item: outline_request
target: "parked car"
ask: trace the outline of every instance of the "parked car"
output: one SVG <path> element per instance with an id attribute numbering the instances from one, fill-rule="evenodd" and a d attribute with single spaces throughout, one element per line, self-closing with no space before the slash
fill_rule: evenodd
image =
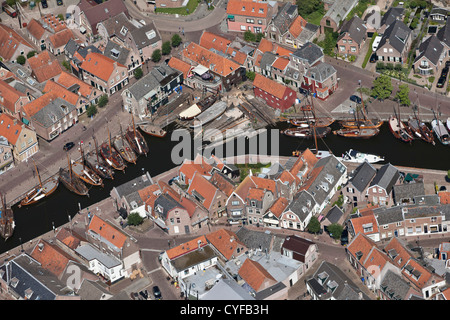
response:
<path id="1" fill-rule="evenodd" d="M 370 57 L 369 62 L 371 63 L 375 63 L 377 61 L 377 57 L 376 53 L 373 53 Z"/>
<path id="2" fill-rule="evenodd" d="M 299 92 L 305 95 L 308 95 L 308 90 L 303 88 L 299 87 Z"/>
<path id="3" fill-rule="evenodd" d="M 44 8 L 48 8 L 48 5 L 47 0 L 41 0 L 42 7 Z"/>
<path id="4" fill-rule="evenodd" d="M 162 300 L 162 295 L 160 290 L 158 286 L 153 286 L 153 288 L 152 289 L 155 300 Z"/>
<path id="5" fill-rule="evenodd" d="M 445 67 L 448 68 L 450 67 L 450 60 L 447 60 L 445 64 Z"/>
<path id="6" fill-rule="evenodd" d="M 149 294 L 148 296 L 148 292 L 147 290 L 143 290 L 139 292 L 139 296 L 140 295 L 146 300 L 148 300 Z"/>
<path id="7" fill-rule="evenodd" d="M 361 104 L 362 101 L 361 98 L 355 95 L 351 95 L 349 99 L 354 102 L 358 104 Z"/>
<path id="8" fill-rule="evenodd" d="M 440 77 L 438 80 L 436 87 L 439 88 L 443 88 L 446 78 L 444 77 Z"/>
<path id="9" fill-rule="evenodd" d="M 73 142 L 69 142 L 65 144 L 63 148 L 63 150 L 67 151 L 74 147 L 75 144 Z"/>
<path id="10" fill-rule="evenodd" d="M 442 77 L 446 78 L 448 74 L 449 70 L 449 67 L 446 67 L 442 69 L 441 73 L 441 77 Z"/>
<path id="11" fill-rule="evenodd" d="M 349 229 L 345 228 L 342 233 L 341 236 L 341 245 L 346 246 L 348 243 L 348 230 Z"/>

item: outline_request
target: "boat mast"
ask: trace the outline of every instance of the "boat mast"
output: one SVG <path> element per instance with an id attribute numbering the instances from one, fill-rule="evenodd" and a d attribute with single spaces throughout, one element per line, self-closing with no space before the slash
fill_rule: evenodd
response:
<path id="1" fill-rule="evenodd" d="M 72 169 L 69 157 L 67 153 L 66 154 L 68 161 L 69 168 L 70 178 L 71 184 L 72 182 Z"/>
<path id="2" fill-rule="evenodd" d="M 98 147 L 97 142 L 94 136 L 93 137 L 95 147 L 95 151 L 97 160 L 97 163 L 100 164 L 98 152 Z"/>
<path id="3" fill-rule="evenodd" d="M 315 144 L 315 155 L 317 155 L 318 151 L 317 139 L 316 130 L 316 125 L 315 127 L 316 120 L 315 116 L 314 107 L 312 96 L 311 97 L 311 107 L 313 116 L 313 120 L 314 120 L 312 124 L 313 131 Z M 310 125 L 311 127 L 311 124 Z"/>
<path id="4" fill-rule="evenodd" d="M 35 163 L 34 159 L 32 159 L 36 172 L 36 173 L 38 177 L 40 187 L 42 187 L 42 183 L 38 169 Z"/>

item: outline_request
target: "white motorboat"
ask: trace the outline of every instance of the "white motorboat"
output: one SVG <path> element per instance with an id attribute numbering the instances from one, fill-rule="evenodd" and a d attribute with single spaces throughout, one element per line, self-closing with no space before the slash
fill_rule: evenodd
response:
<path id="1" fill-rule="evenodd" d="M 366 161 L 370 163 L 374 163 L 382 161 L 384 161 L 384 158 L 380 156 L 372 154 L 364 153 L 351 149 L 341 156 L 343 161 L 344 161 L 356 163 L 362 163 Z"/>
<path id="2" fill-rule="evenodd" d="M 449 117 L 446 122 L 447 127 L 450 132 L 450 117 Z"/>
<path id="3" fill-rule="evenodd" d="M 431 123 L 432 129 L 441 143 L 445 145 L 449 145 L 450 143 L 450 137 L 449 133 L 442 122 L 442 121 L 434 119 Z"/>

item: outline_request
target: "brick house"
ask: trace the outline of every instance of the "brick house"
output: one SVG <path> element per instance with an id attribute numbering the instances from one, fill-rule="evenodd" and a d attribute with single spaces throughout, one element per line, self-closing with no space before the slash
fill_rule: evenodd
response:
<path id="1" fill-rule="evenodd" d="M 365 42 L 367 31 L 366 27 L 363 20 L 357 16 L 355 16 L 344 23 L 338 32 L 340 33 L 337 42 L 338 50 L 339 54 L 359 56 L 361 49 Z"/>
<path id="2" fill-rule="evenodd" d="M 377 171 L 370 163 L 364 162 L 357 167 L 354 171 L 349 174 L 349 178 L 347 184 L 343 188 L 343 193 L 355 207 L 361 206 L 362 204 L 366 203 L 366 191 L 369 184 L 375 176 Z"/>
<path id="3" fill-rule="evenodd" d="M 28 94 L 20 91 L 13 87 L 5 81 L 0 79 L 0 105 L 2 113 L 10 115 L 20 120 L 20 109 L 31 100 L 32 97 Z"/>
<path id="4" fill-rule="evenodd" d="M 278 197 L 273 203 L 264 214 L 262 218 L 265 227 L 277 227 L 281 224 L 280 219 L 284 211 L 289 204 L 289 200 L 283 197 Z"/>
<path id="5" fill-rule="evenodd" d="M 407 61 L 407 55 L 412 42 L 411 30 L 403 22 L 399 20 L 395 20 L 391 25 L 387 27 L 381 39 L 376 51 L 376 54 L 378 58 L 378 61 L 395 62 L 403 63 Z"/>
<path id="6" fill-rule="evenodd" d="M 277 2 L 272 3 L 264 1 L 229 0 L 227 6 L 227 18 L 228 30 L 241 32 L 250 31 L 254 33 L 264 33 L 265 30 L 278 6 Z"/>
<path id="7" fill-rule="evenodd" d="M 26 30 L 28 36 L 32 43 L 36 46 L 42 50 L 46 49 L 46 45 L 45 41 L 50 33 L 47 29 L 45 29 L 39 21 L 33 18 L 30 21 L 27 25 Z"/>
<path id="8" fill-rule="evenodd" d="M 296 235 L 291 235 L 286 238 L 281 247 L 282 256 L 283 255 L 301 262 L 304 264 L 304 268 L 303 273 L 307 271 L 311 267 L 312 267 L 317 260 L 318 256 L 318 248 L 317 244 L 310 240 L 300 237 Z"/>
<path id="9" fill-rule="evenodd" d="M 191 222 L 189 214 L 187 210 L 175 199 L 169 194 L 163 193 L 155 200 L 154 205 L 153 214 L 152 218 L 156 225 L 163 229 L 167 234 L 172 235 L 189 234 L 191 231 L 190 226 Z"/>
<path id="10" fill-rule="evenodd" d="M 258 188 L 250 188 L 247 195 L 246 200 L 246 208 L 247 212 L 246 212 L 249 224 L 263 225 L 263 217 L 267 209 L 271 206 L 275 199 L 275 195 L 269 190 Z"/>
<path id="11" fill-rule="evenodd" d="M 335 33 L 339 28 L 341 23 L 358 3 L 358 0 L 345 0 L 341 1 L 335 1 L 322 18 L 320 22 L 321 30 L 322 34 L 329 30 Z"/>
<path id="12" fill-rule="evenodd" d="M 418 74 L 426 76 L 433 75 L 438 75 L 443 62 L 447 56 L 447 50 L 444 50 L 444 46 L 439 40 L 436 36 L 432 35 L 422 42 L 416 50 L 416 57 L 413 63 L 414 72 Z"/>
<path id="13" fill-rule="evenodd" d="M 224 262 L 234 259 L 245 254 L 248 249 L 243 242 L 241 242 L 234 232 L 223 228 L 216 231 L 208 233 L 206 236 L 208 243 L 210 243 L 221 260 Z"/>
<path id="14" fill-rule="evenodd" d="M 348 228 L 350 235 L 354 236 L 360 233 L 365 235 L 375 242 L 378 242 L 380 239 L 380 231 L 379 231 L 377 219 L 376 219 L 372 209 L 366 209 L 363 214 L 357 217 L 351 218 L 348 223 Z"/>
<path id="15" fill-rule="evenodd" d="M 28 52 L 33 51 L 34 47 L 24 38 L 13 29 L 3 24 L 0 24 L 0 43 L 3 43 L 3 46 L 0 46 L 0 57 L 6 61 L 15 62 L 18 56 L 21 55 L 26 56 Z"/>
<path id="16" fill-rule="evenodd" d="M 46 81 L 51 79 L 56 81 L 63 70 L 58 60 L 46 50 L 28 59 L 25 65 L 26 65 L 29 70 L 31 70 L 31 75 L 35 78 L 37 82 L 42 83 Z"/>
<path id="17" fill-rule="evenodd" d="M 47 41 L 47 50 L 49 50 L 52 54 L 57 55 L 64 53 L 64 48 L 70 39 L 74 39 L 75 37 L 71 29 L 66 28 L 62 30 L 48 36 Z"/>
<path id="18" fill-rule="evenodd" d="M 338 86 L 337 76 L 337 72 L 335 68 L 331 65 L 327 63 L 320 63 L 312 67 L 307 70 L 304 76 L 304 82 L 302 87 L 306 88 L 314 95 L 319 99 L 324 100 L 328 98 L 331 94 L 337 90 Z"/>
<path id="19" fill-rule="evenodd" d="M 378 170 L 376 175 L 372 180 L 366 192 L 367 197 L 367 201 L 377 205 L 377 204 L 382 205 L 389 206 L 393 204 L 393 201 L 391 196 L 391 192 L 394 186 L 398 180 L 400 176 L 399 172 L 391 163 L 384 165 Z"/>
<path id="20" fill-rule="evenodd" d="M 290 88 L 266 77 L 257 73 L 253 82 L 253 91 L 256 97 L 263 99 L 268 105 L 275 109 L 279 109 L 283 112 L 293 106 L 297 97 L 296 92 Z"/>
<path id="21" fill-rule="evenodd" d="M 287 229 L 293 229 L 297 230 L 304 231 L 309 223 L 310 219 L 318 213 L 319 208 L 313 196 L 306 191 L 302 190 L 295 195 L 293 199 L 286 208 L 283 212 L 279 220 L 281 221 L 279 227 Z"/>
<path id="22" fill-rule="evenodd" d="M 241 278 L 257 293 L 274 286 L 277 282 L 273 276 L 258 262 L 250 259 L 246 259 L 243 263 L 238 273 Z"/>

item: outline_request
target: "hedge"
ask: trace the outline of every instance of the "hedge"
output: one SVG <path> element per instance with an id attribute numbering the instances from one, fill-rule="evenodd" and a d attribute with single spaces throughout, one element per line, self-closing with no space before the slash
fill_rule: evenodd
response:
<path id="1" fill-rule="evenodd" d="M 376 37 L 378 34 L 375 32 L 372 36 L 371 42 L 370 43 L 369 48 L 364 59 L 362 66 L 363 70 L 366 66 L 368 61 L 369 61 L 370 57 L 372 54 L 373 53 L 371 49 L 374 41 Z"/>

